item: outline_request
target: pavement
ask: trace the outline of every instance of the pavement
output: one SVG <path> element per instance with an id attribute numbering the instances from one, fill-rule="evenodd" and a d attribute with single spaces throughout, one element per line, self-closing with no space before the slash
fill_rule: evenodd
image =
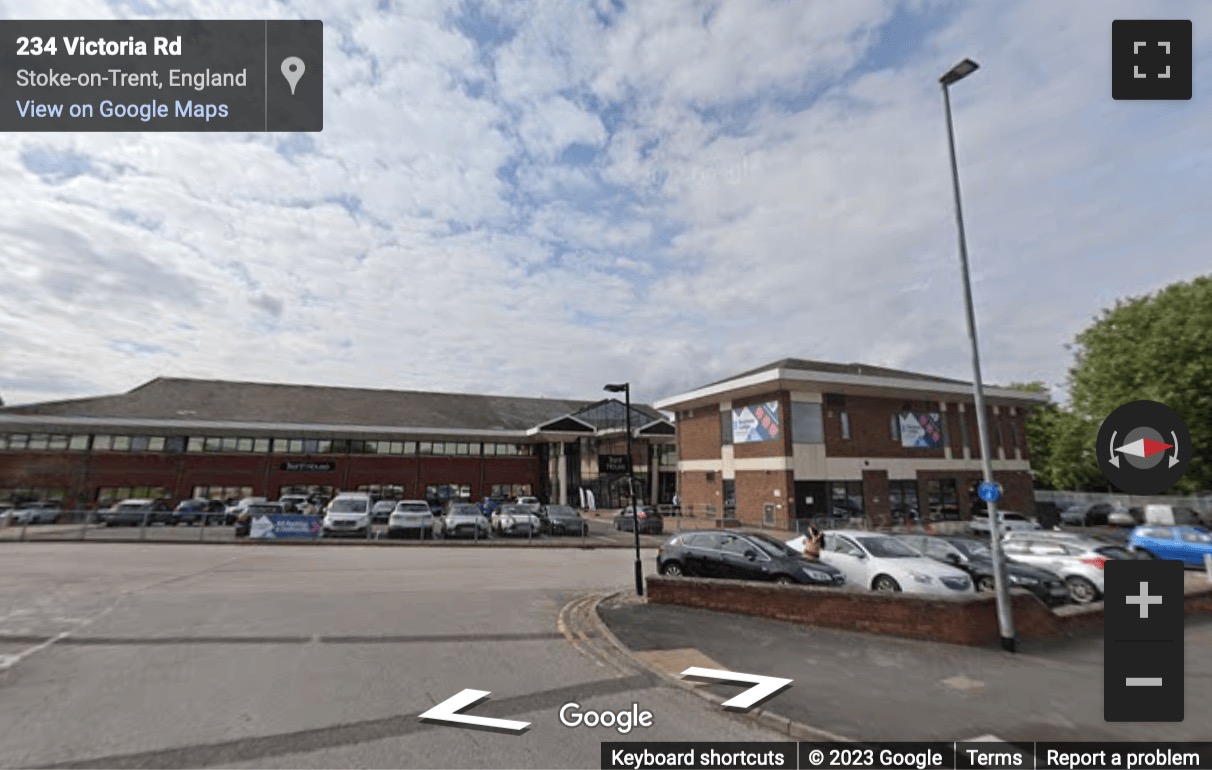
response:
<path id="1" fill-rule="evenodd" d="M 990 735 L 1009 741 L 1206 741 L 1212 718 L 1212 701 L 1204 695 L 1212 686 L 1212 620 L 1188 618 L 1186 629 L 1185 721 L 1181 723 L 1107 723 L 1103 721 L 1103 642 L 1101 634 L 1055 642 L 1022 644 L 1018 653 L 831 630 L 677 606 L 652 604 L 621 596 L 601 602 L 597 613 L 607 629 L 632 656 L 663 676 L 675 675 L 689 665 L 790 678 L 795 684 L 762 706 L 767 717 L 786 720 L 805 734 L 860 741 L 959 741 Z M 694 689 L 717 698 L 735 695 L 739 685 L 695 685 Z"/>
<path id="2" fill-rule="evenodd" d="M 245 768 L 599 768 L 601 741 L 762 741 L 786 737 L 671 685 L 584 630 L 589 597 L 632 587 L 632 553 L 620 549 L 268 547 L 186 544 L 0 542 L 0 767 Z M 477 716 L 528 721 L 532 727 L 520 736 L 421 722 L 418 715 L 465 689 L 489 691 L 489 699 L 470 711 Z M 653 727 L 622 734 L 612 728 L 565 727 L 558 715 L 570 702 L 582 710 L 646 710 L 654 714 Z M 651 571 L 655 554 L 649 550 L 642 562 Z"/>

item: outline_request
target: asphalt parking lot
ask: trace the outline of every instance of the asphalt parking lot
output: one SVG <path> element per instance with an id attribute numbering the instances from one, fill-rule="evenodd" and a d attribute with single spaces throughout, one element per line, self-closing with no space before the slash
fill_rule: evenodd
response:
<path id="1" fill-rule="evenodd" d="M 0 540 L 51 541 L 76 541 L 212 543 L 278 544 L 265 541 L 250 541 L 243 538 L 236 539 L 233 526 L 152 525 L 144 527 L 109 527 L 99 524 L 67 523 L 0 527 Z M 616 548 L 634 547 L 634 535 L 630 532 L 616 530 L 608 514 L 597 518 L 589 517 L 590 532 L 584 537 L 575 535 L 500 537 L 421 541 L 414 539 L 387 539 L 385 524 L 375 524 L 371 537 L 330 537 L 315 541 L 285 541 L 293 544 L 308 543 L 330 545 L 363 545 L 417 547 L 456 545 Z M 666 518 L 665 531 L 662 535 L 641 534 L 641 547 L 656 547 L 681 526 L 682 519 Z"/>
<path id="2" fill-rule="evenodd" d="M 713 706 L 647 672 L 594 655 L 561 621 L 566 606 L 589 593 L 627 588 L 632 578 L 632 554 L 612 549 L 261 548 L 115 543 L 102 547 L 71 543 L 0 543 L 0 767 L 190 768 L 194 767 L 449 768 L 476 767 L 599 768 L 601 741 L 776 740 L 776 733 Z M 531 729 L 518 736 L 421 722 L 418 715 L 465 689 L 488 691 L 490 699 L 472 709 L 473 715 L 527 721 Z M 611 728 L 566 727 L 557 715 L 569 702 L 584 710 L 620 712 L 637 706 L 654 714 L 653 726 L 623 734 Z M 647 550 L 642 562 L 651 571 L 655 554 Z"/>

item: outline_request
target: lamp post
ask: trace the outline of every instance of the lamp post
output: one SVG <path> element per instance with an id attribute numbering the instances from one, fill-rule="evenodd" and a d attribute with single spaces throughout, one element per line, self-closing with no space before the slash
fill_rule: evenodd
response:
<path id="1" fill-rule="evenodd" d="M 638 596 L 644 596 L 644 590 L 640 546 L 638 506 L 635 500 L 635 483 L 633 467 L 630 392 L 630 383 L 607 384 L 604 389 L 608 392 L 617 393 L 622 391 L 625 395 L 625 405 L 626 413 L 625 418 L 628 488 L 628 501 L 633 517 L 633 529 L 635 549 L 635 557 L 634 568 L 636 592 Z"/>
<path id="2" fill-rule="evenodd" d="M 964 59 L 940 77 L 944 103 L 954 193 L 958 240 L 967 324 L 970 341 L 973 373 L 973 389 L 984 483 L 993 484 L 994 480 L 986 416 L 977 331 L 973 303 L 959 180 L 952 115 L 949 94 L 949 87 L 976 71 L 980 65 L 970 59 Z M 1009 600 L 1007 579 L 1001 541 L 1001 527 L 998 517 L 996 500 L 987 503 L 997 611 L 1002 649 L 1013 653 L 1016 648 L 1014 621 Z"/>

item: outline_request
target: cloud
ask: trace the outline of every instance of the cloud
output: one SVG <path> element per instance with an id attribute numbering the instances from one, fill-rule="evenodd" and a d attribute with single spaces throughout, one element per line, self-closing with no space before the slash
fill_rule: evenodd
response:
<path id="1" fill-rule="evenodd" d="M 1070 5 L 1031 0 L 1011 4 L 723 2 L 593 3 L 486 1 L 455 6 L 435 0 L 387 8 L 357 1 L 275 7 L 284 17 L 325 19 L 326 131 L 315 134 L 10 134 L 0 137 L 0 172 L 10 196 L 0 214 L 0 301 L 0 389 L 11 402 L 124 390 L 157 374 L 318 382 L 323 384 L 596 397 L 604 381 L 631 379 L 638 398 L 654 399 L 789 355 L 866 362 L 964 378 L 968 365 L 939 74 L 966 55 L 983 66 L 952 93 L 978 319 L 988 379 L 1062 381 L 1070 358 L 1063 344 L 1117 297 L 1139 294 L 1207 270 L 1203 203 L 1212 109 L 1205 78 L 1189 103 L 1115 102 L 1109 97 L 1109 21 L 1149 15 L 1194 18 L 1196 71 L 1210 59 L 1212 16 L 1198 3 Z M 155 4 L 7 4 L 11 17 L 258 18 L 266 9 L 256 3 L 180 2 Z"/>

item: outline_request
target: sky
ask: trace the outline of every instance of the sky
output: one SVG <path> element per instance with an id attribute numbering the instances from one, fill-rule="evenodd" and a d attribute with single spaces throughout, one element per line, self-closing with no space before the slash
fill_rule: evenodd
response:
<path id="1" fill-rule="evenodd" d="M 964 379 L 971 374 L 939 75 L 967 56 L 982 68 L 951 90 L 984 378 L 991 383 L 1042 380 L 1062 399 L 1073 337 L 1114 301 L 1212 272 L 1206 211 L 1212 143 L 1212 5 L 1197 2 L 841 0 L 439 2 L 8 2 L 0 18 L 323 19 L 325 26 L 325 125 L 323 133 L 3 134 L 0 143 L 0 395 L 7 404 L 117 393 L 159 376 L 597 399 L 606 382 L 630 381 L 636 400 L 656 400 L 786 357 L 875 364 Z M 1194 20 L 1194 95 L 1186 102 L 1113 101 L 1110 94 L 1111 21 L 1118 18 L 1185 18 Z"/>

